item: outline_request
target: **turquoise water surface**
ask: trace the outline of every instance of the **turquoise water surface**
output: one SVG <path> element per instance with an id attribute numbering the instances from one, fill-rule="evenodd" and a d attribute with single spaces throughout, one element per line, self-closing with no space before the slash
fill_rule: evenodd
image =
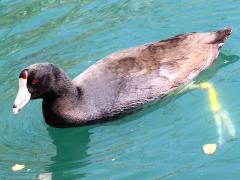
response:
<path id="1" fill-rule="evenodd" d="M 240 85 L 240 2 L 235 0 L 200 0 L 196 1 L 182 0 L 119 0 L 93 1 L 89 0 L 75 1 L 54 0 L 44 1 L 16 0 L 18 1 L 2 0 L 0 4 L 0 115 L 0 179 L 81 179 L 205 179 L 239 179 L 240 173 L 240 140 L 239 136 L 240 124 L 240 103 L 239 99 Z M 216 30 L 230 25 L 234 29 L 232 34 L 225 44 L 217 61 L 209 70 L 202 73 L 197 80 L 203 82 L 207 81 L 212 83 L 216 89 L 222 107 L 221 111 L 227 116 L 223 122 L 223 131 L 219 134 L 219 127 L 214 120 L 215 116 L 210 107 L 207 91 L 202 89 L 191 90 L 128 116 L 112 122 L 76 128 L 58 129 L 47 126 L 44 121 L 41 109 L 41 100 L 32 101 L 24 107 L 20 113 L 15 116 L 12 112 L 12 105 L 18 89 L 18 77 L 20 70 L 30 64 L 45 61 L 58 64 L 73 78 L 96 61 L 117 50 L 169 37 L 183 32 Z M 202 150 L 202 146 L 208 143 L 218 143 L 217 151 L 212 155 L 205 155 Z M 25 168 L 19 171 L 12 171 L 11 167 L 16 164 L 24 164 Z M 230 121 L 235 132 L 231 134 L 228 127 Z"/>

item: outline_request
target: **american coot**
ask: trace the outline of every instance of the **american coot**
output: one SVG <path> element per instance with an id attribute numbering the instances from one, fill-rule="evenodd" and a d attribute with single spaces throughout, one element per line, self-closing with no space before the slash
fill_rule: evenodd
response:
<path id="1" fill-rule="evenodd" d="M 211 64 L 216 59 L 223 44 L 231 32 L 231 28 L 226 28 L 212 32 L 195 33 L 197 32 L 183 34 L 164 40 L 122 50 L 114 53 L 102 59 L 90 67 L 71 81 L 61 68 L 56 65 L 49 63 L 39 63 L 31 65 L 21 71 L 19 78 L 19 91 L 17 96 L 13 105 L 13 112 L 16 113 L 31 99 L 43 98 L 42 106 L 43 114 L 47 124 L 54 127 L 68 127 L 86 124 L 98 121 L 102 121 L 136 108 L 143 104 L 163 96 L 172 91 L 180 85 L 192 79 Z"/>

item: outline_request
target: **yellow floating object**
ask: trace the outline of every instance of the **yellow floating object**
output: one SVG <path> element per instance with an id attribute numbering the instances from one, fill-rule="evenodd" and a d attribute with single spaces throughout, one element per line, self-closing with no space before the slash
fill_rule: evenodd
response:
<path id="1" fill-rule="evenodd" d="M 12 166 L 11 170 L 12 168 L 12 171 L 17 171 L 21 170 L 25 168 L 25 165 L 24 164 L 20 165 L 22 164 L 14 164 L 16 165 Z"/>
<path id="2" fill-rule="evenodd" d="M 217 148 L 217 144 L 207 144 L 203 145 L 202 149 L 204 153 L 210 155 L 214 153 L 215 153 L 215 152 Z"/>
<path id="3" fill-rule="evenodd" d="M 217 127 L 218 139 L 218 143 L 220 146 L 223 142 L 224 141 L 223 136 L 223 127 L 225 127 L 229 134 L 233 137 L 235 137 L 236 133 L 235 127 L 227 111 L 222 108 L 218 100 L 217 93 L 214 87 L 211 83 L 207 82 L 203 82 L 205 83 L 201 83 L 197 86 L 200 88 L 205 89 L 208 91 L 208 96 L 210 104 L 211 109 L 214 114 L 214 120 Z M 210 145 L 203 146 L 203 151 L 205 152 L 204 148 L 206 148 L 206 152 L 207 152 L 208 152 L 208 148 L 215 151 L 217 146 L 212 144 Z"/>
<path id="4" fill-rule="evenodd" d="M 210 83 L 204 82 L 206 83 L 200 83 L 200 88 L 206 89 L 208 90 L 208 94 L 211 107 L 212 111 L 215 112 L 219 111 L 221 108 L 220 103 L 218 101 L 217 94 L 215 89 L 213 85 Z"/>

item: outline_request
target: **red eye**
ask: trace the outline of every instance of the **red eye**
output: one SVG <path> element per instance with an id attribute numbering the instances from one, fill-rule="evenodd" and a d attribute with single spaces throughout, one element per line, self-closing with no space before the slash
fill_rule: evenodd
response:
<path id="1" fill-rule="evenodd" d="M 36 84 L 40 82 L 39 81 L 38 79 L 33 79 L 32 82 L 32 84 Z"/>

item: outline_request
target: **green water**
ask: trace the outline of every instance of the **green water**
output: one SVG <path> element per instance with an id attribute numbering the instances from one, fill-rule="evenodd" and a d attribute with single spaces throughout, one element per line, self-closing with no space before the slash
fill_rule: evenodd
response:
<path id="1" fill-rule="evenodd" d="M 157 1 L 149 0 L 134 0 L 130 1 L 122 0 L 92 1 L 88 0 L 76 1 L 57 1 L 1 0 L 0 5 L 0 108 L 0 179 L 35 179 L 48 176 L 54 179 L 187 179 L 239 179 L 240 146 L 239 131 L 240 102 L 238 98 L 240 90 L 240 26 L 240 2 L 235 0 L 201 0 L 197 1 L 181 0 L 161 0 Z M 196 89 L 185 93 L 113 122 L 84 127 L 65 129 L 57 129 L 47 126 L 44 121 L 41 110 L 41 101 L 32 101 L 17 115 L 12 114 L 12 104 L 18 89 L 18 75 L 21 69 L 32 63 L 47 61 L 58 64 L 73 78 L 96 61 L 112 52 L 124 48 L 168 37 L 182 32 L 215 30 L 226 26 L 233 26 L 233 33 L 224 46 L 216 64 L 207 71 L 201 74 L 198 80 L 212 82 L 216 88 L 220 102 L 234 124 L 236 134 L 233 138 L 225 128 L 222 135 L 223 141 L 213 156 L 206 156 L 201 149 L 203 144 L 210 143 L 218 143 L 219 136 L 212 111 L 211 111 L 206 90 Z M 10 168 L 16 163 L 25 165 L 24 169 L 14 173 Z"/>

